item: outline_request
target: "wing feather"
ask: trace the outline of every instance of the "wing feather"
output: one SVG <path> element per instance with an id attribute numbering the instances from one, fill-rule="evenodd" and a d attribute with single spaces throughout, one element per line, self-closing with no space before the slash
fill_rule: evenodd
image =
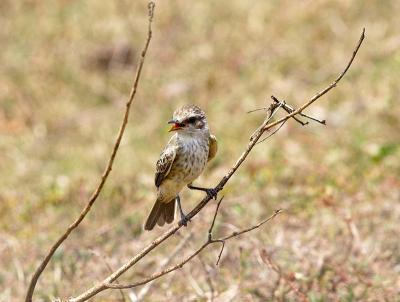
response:
<path id="1" fill-rule="evenodd" d="M 208 161 L 209 161 L 214 158 L 218 150 L 218 144 L 217 140 L 215 136 L 210 134 L 209 141 L 209 148 Z"/>
<path id="2" fill-rule="evenodd" d="M 176 157 L 176 149 L 175 144 L 171 144 L 171 140 L 167 146 L 160 155 L 160 157 L 157 162 L 156 165 L 155 183 L 156 187 L 159 187 L 164 179 L 166 178 L 170 171 L 172 167 L 172 165 Z"/>

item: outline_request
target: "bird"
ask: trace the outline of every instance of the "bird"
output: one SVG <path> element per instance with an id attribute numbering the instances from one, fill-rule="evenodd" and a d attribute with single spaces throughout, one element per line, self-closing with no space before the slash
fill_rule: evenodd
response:
<path id="1" fill-rule="evenodd" d="M 177 204 L 180 215 L 180 225 L 187 226 L 188 219 L 182 209 L 179 193 L 187 186 L 190 189 L 204 191 L 211 198 L 216 199 L 217 193 L 216 189 L 199 187 L 192 184 L 203 172 L 208 162 L 215 157 L 218 149 L 218 143 L 216 137 L 211 134 L 204 111 L 195 105 L 184 105 L 174 111 L 172 119 L 167 124 L 173 124 L 169 132 L 175 132 L 161 153 L 156 165 L 155 181 L 155 185 L 157 189 L 157 198 L 144 225 L 144 229 L 150 231 L 157 225 L 162 226 L 173 222 L 175 214 L 175 205 Z"/>

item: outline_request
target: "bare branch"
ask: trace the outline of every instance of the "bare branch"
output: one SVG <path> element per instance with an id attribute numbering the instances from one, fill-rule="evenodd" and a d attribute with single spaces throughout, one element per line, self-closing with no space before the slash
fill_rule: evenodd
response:
<path id="1" fill-rule="evenodd" d="M 270 108 L 268 107 L 263 107 L 255 109 L 245 112 L 249 114 L 250 113 L 251 113 L 264 110 L 268 110 Z"/>
<path id="2" fill-rule="evenodd" d="M 225 245 L 225 241 L 237 236 L 241 235 L 255 229 L 260 227 L 264 224 L 276 217 L 276 216 L 282 212 L 281 210 L 276 210 L 274 214 L 255 225 L 239 232 L 232 233 L 232 234 L 221 239 L 213 239 L 209 237 L 205 243 L 199 248 L 189 256 L 187 257 L 181 262 L 165 270 L 159 272 L 149 277 L 137 282 L 129 284 L 106 284 L 107 288 L 117 289 L 121 289 L 132 288 L 145 284 L 162 276 L 172 272 L 183 267 L 188 262 L 199 254 L 209 245 L 216 243 L 221 243 L 222 247 L 218 257 L 217 264 L 221 257 L 222 252 Z M 219 206 L 222 200 L 221 198 L 215 212 L 213 221 L 211 226 L 214 226 L 215 218 L 218 212 Z M 210 226 L 210 231 L 212 228 Z"/>
<path id="3" fill-rule="evenodd" d="M 309 106 L 332 89 L 337 86 L 339 82 L 344 76 L 350 67 L 355 58 L 358 51 L 365 37 L 365 28 L 364 28 L 361 35 L 359 40 L 353 52 L 352 56 L 347 64 L 345 68 L 339 75 L 331 84 L 321 91 L 312 97 L 309 101 L 304 104 L 299 108 L 286 116 L 264 127 L 264 130 L 267 130 L 275 126 L 300 113 Z"/>
<path id="4" fill-rule="evenodd" d="M 219 253 L 218 256 L 216 263 L 217 267 L 218 266 L 222 256 L 223 251 L 225 247 L 225 241 L 223 240 L 219 241 L 221 240 L 217 240 L 216 242 L 220 242 L 221 244 L 221 248 Z"/>
<path id="5" fill-rule="evenodd" d="M 271 97 L 272 99 L 275 103 L 282 103 L 282 106 L 286 112 L 290 114 L 291 113 L 295 111 L 295 109 L 293 108 L 284 101 L 279 101 L 276 97 L 272 95 Z M 303 113 L 299 113 L 300 116 L 304 117 L 321 124 L 326 125 L 326 121 L 324 120 L 320 120 Z M 303 126 L 307 125 L 309 123 L 307 122 L 303 122 L 294 116 L 293 118 Z"/>
<path id="6" fill-rule="evenodd" d="M 240 231 L 236 231 L 227 236 L 220 239 L 221 240 L 225 241 L 237 236 L 239 236 L 243 234 L 251 231 L 260 227 L 274 218 L 281 213 L 283 212 L 281 211 L 283 210 L 279 209 L 275 211 L 274 214 L 255 225 Z"/>
<path id="7" fill-rule="evenodd" d="M 259 144 L 263 142 L 278 132 L 284 125 L 287 121 L 287 120 L 283 122 L 279 125 L 279 127 L 277 128 L 267 136 L 262 139 L 256 143 Z"/>
<path id="8" fill-rule="evenodd" d="M 272 95 L 271 98 L 271 99 L 275 102 L 270 105 L 273 105 L 278 106 L 283 108 L 287 113 L 291 113 L 295 110 L 284 101 L 279 101 L 276 97 Z M 320 120 L 302 113 L 298 114 L 309 119 L 325 125 L 325 120 Z M 251 113 L 263 110 L 271 110 L 271 106 L 269 107 L 264 107 L 252 110 L 247 112 L 247 113 Z M 303 126 L 305 126 L 309 123 L 308 122 L 304 122 L 299 119 L 295 116 L 292 118 L 294 119 Z"/>
<path id="9" fill-rule="evenodd" d="M 208 232 L 208 239 L 209 241 L 212 240 L 212 233 L 214 226 L 215 222 L 218 212 L 220 205 L 222 202 L 224 198 L 224 195 L 219 201 L 216 208 L 212 222 Z"/>
<path id="10" fill-rule="evenodd" d="M 187 257 L 181 262 L 180 263 L 169 268 L 154 274 L 149 277 L 137 282 L 130 284 L 104 284 L 104 288 L 121 289 L 132 288 L 145 284 L 171 272 L 181 268 L 188 262 L 196 256 L 205 248 L 211 243 L 214 243 L 212 242 L 208 242 L 208 241 L 205 243 L 197 250 L 194 253 Z M 78 300 L 72 299 L 69 301 L 84 301 L 88 299 L 82 300 Z"/>
<path id="11" fill-rule="evenodd" d="M 68 237 L 73 230 L 77 228 L 84 219 L 97 199 L 112 169 L 113 164 L 128 122 L 130 110 L 132 104 L 137 91 L 138 86 L 145 58 L 152 35 L 152 30 L 151 26 L 154 14 L 155 3 L 151 2 L 148 5 L 149 14 L 148 27 L 148 33 L 147 37 L 136 72 L 129 98 L 126 104 L 126 107 L 124 115 L 111 155 L 97 187 L 89 199 L 89 200 L 85 207 L 82 211 L 79 216 L 67 229 L 52 246 L 36 270 L 30 282 L 25 299 L 25 302 L 31 302 L 36 285 L 39 278 L 54 254 L 59 247 Z"/>
<path id="12" fill-rule="evenodd" d="M 69 300 L 71 302 L 78 302 L 85 301 L 99 293 L 109 288 L 130 288 L 142 285 L 152 281 L 162 276 L 178 269 L 187 263 L 197 255 L 211 243 L 222 242 L 250 231 L 264 224 L 272 218 L 268 218 L 257 225 L 239 232 L 235 232 L 228 236 L 221 239 L 208 241 L 201 246 L 200 248 L 177 265 L 164 270 L 138 282 L 125 285 L 116 285 L 112 284 L 117 278 L 123 274 L 142 259 L 159 245 L 177 232 L 182 226 L 177 223 L 163 234 L 156 239 L 109 276 L 82 294 Z M 247 157 L 264 133 L 268 130 L 284 122 L 300 113 L 322 96 L 335 87 L 345 74 L 350 67 L 365 37 L 365 31 L 364 29 L 354 50 L 351 58 L 345 68 L 335 80 L 335 81 L 323 90 L 315 95 L 307 102 L 293 112 L 278 120 L 270 123 L 271 118 L 277 111 L 272 109 L 270 113 L 264 120 L 258 129 L 252 135 L 246 148 L 239 157 L 237 161 L 227 173 L 220 181 L 214 189 L 218 192 L 222 190 L 226 184 L 235 173 Z M 209 196 L 205 196 L 198 204 L 187 216 L 189 220 L 196 216 L 200 210 L 206 206 L 211 199 Z M 275 216 L 281 212 L 277 211 L 273 216 Z"/>

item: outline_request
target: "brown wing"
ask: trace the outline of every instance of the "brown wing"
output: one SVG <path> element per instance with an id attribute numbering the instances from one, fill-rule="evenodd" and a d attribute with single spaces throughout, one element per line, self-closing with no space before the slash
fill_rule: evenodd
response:
<path id="1" fill-rule="evenodd" d="M 218 148 L 218 143 L 216 137 L 214 135 L 210 135 L 209 140 L 209 148 L 208 161 L 209 161 L 214 158 L 217 152 Z"/>
<path id="2" fill-rule="evenodd" d="M 157 162 L 156 165 L 155 183 L 156 187 L 159 187 L 163 181 L 170 171 L 176 156 L 176 149 L 174 145 L 169 143 L 162 153 L 161 152 L 160 157 Z"/>

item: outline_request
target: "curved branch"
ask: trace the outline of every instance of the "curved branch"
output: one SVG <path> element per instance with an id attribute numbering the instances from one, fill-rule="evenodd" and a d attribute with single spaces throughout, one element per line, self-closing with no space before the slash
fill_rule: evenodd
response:
<path id="1" fill-rule="evenodd" d="M 286 116 L 274 122 L 269 125 L 265 126 L 264 130 L 267 130 L 287 120 L 288 119 L 293 117 L 298 114 L 302 113 L 302 111 L 308 107 L 317 100 L 328 92 L 335 87 L 336 87 L 339 82 L 344 76 L 349 69 L 354 60 L 363 41 L 365 37 L 365 28 L 363 28 L 363 30 L 358 42 L 356 46 L 350 59 L 345 68 L 339 75 L 331 84 L 321 91 L 316 94 L 307 102 L 299 108 Z"/>
<path id="2" fill-rule="evenodd" d="M 110 173 L 126 127 L 129 117 L 130 109 L 136 93 L 143 66 L 148 48 L 152 35 L 152 30 L 151 26 L 154 14 L 155 3 L 151 2 L 148 5 L 149 15 L 147 40 L 142 51 L 140 60 L 133 83 L 129 98 L 126 104 L 125 114 L 116 139 L 111 155 L 97 187 L 89 199 L 89 200 L 85 207 L 82 211 L 79 216 L 67 229 L 52 246 L 36 270 L 30 282 L 26 295 L 25 302 L 31 302 L 36 285 L 39 278 L 54 254 L 59 247 L 68 237 L 73 230 L 77 228 L 84 219 L 97 199 Z"/>
<path id="3" fill-rule="evenodd" d="M 253 134 L 250 138 L 247 146 L 231 169 L 228 172 L 220 181 L 214 189 L 218 192 L 222 190 L 225 185 L 245 160 L 251 151 L 265 132 L 277 125 L 282 123 L 300 113 L 322 96 L 335 87 L 349 69 L 365 37 L 365 29 L 363 29 L 361 36 L 354 50 L 351 58 L 345 68 L 335 80 L 327 87 L 313 97 L 299 108 L 279 120 L 269 123 L 274 112 L 271 112 L 258 129 Z M 111 283 L 142 259 L 159 245 L 177 232 L 182 226 L 177 224 L 165 232 L 118 269 L 112 274 L 82 294 L 69 300 L 71 302 L 80 302 L 85 301 L 99 293 L 111 287 L 118 288 Z M 187 216 L 190 221 L 212 198 L 205 196 L 199 203 Z M 142 285 L 170 272 L 177 269 L 173 267 L 160 273 L 154 274 L 147 279 L 141 281 L 136 286 Z M 183 265 L 189 261 L 203 250 L 209 243 L 205 243 L 196 252 L 183 261 Z M 240 231 L 237 235 L 243 234 Z M 243 232 L 248 232 L 248 229 Z M 229 235 L 234 237 L 235 235 Z"/>

